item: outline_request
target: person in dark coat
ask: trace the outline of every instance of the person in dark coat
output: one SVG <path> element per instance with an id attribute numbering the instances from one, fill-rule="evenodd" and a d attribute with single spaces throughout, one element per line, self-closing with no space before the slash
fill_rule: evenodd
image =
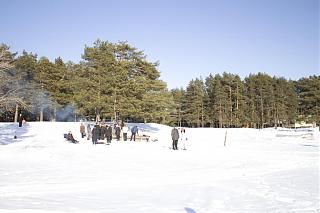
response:
<path id="1" fill-rule="evenodd" d="M 23 119 L 24 121 L 22 114 L 20 114 L 19 117 L 18 121 L 19 123 L 19 127 L 22 127 Z"/>
<path id="2" fill-rule="evenodd" d="M 178 146 L 177 148 L 179 137 L 179 133 L 178 129 L 177 129 L 174 127 L 171 132 L 172 142 L 173 140 L 172 147 L 173 145 L 173 150 L 178 150 Z"/>
<path id="3" fill-rule="evenodd" d="M 101 140 L 104 140 L 106 138 L 107 126 L 106 125 L 102 125 L 101 128 L 101 137 L 100 135 Z"/>
<path id="4" fill-rule="evenodd" d="M 117 140 L 118 142 L 120 139 L 120 137 L 121 129 L 119 125 L 116 125 L 115 130 L 115 132 Z"/>
<path id="5" fill-rule="evenodd" d="M 139 127 L 135 126 L 131 129 L 131 136 L 130 140 L 131 142 L 133 137 L 134 140 L 134 142 L 136 138 L 136 134 L 138 133 L 138 128 Z"/>
<path id="6" fill-rule="evenodd" d="M 100 140 L 101 140 L 101 131 L 102 133 L 101 129 L 101 125 L 96 125 L 97 131 L 97 139 Z"/>
<path id="7" fill-rule="evenodd" d="M 112 125 L 108 126 L 106 133 L 107 141 L 107 143 L 111 143 L 112 137 L 112 126 L 110 126 Z"/>
<path id="8" fill-rule="evenodd" d="M 92 141 L 93 145 L 96 145 L 98 140 L 98 134 L 97 125 L 95 125 L 92 130 Z"/>

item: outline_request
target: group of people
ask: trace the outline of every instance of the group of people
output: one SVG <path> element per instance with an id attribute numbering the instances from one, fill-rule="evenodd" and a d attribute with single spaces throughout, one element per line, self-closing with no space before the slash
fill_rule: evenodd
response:
<path id="1" fill-rule="evenodd" d="M 173 150 L 178 150 L 178 144 L 179 138 L 183 146 L 183 150 L 186 150 L 186 143 L 188 139 L 186 133 L 185 128 L 180 128 L 180 132 L 176 127 L 174 127 L 171 132 L 172 142 L 172 146 Z"/>
<path id="2" fill-rule="evenodd" d="M 113 131 L 117 141 L 119 141 L 122 133 L 123 140 L 127 142 L 128 136 L 128 127 L 123 124 L 122 125 L 116 124 L 112 125 L 102 124 L 98 124 L 98 123 L 93 126 L 92 131 L 90 124 L 87 124 L 87 133 L 86 133 L 84 124 L 82 122 L 80 126 L 80 132 L 83 139 L 87 134 L 87 140 L 93 139 L 91 140 L 94 145 L 98 143 L 98 140 L 107 140 L 107 144 L 110 144 L 112 140 L 113 136 Z M 138 128 L 139 127 L 135 126 L 131 129 L 131 136 L 130 140 L 134 140 L 135 142 L 136 135 L 138 132 Z"/>
<path id="3" fill-rule="evenodd" d="M 106 139 L 107 140 L 107 144 L 110 144 L 112 140 L 112 134 L 114 131 L 117 141 L 118 139 L 119 142 L 121 133 L 122 131 L 124 141 L 127 141 L 128 135 L 128 127 L 124 125 L 114 124 L 114 126 L 105 124 L 106 125 L 100 124 L 95 124 L 92 130 L 90 124 L 87 125 L 87 132 L 85 131 L 85 127 L 83 123 L 81 123 L 80 128 L 81 137 L 83 138 L 87 135 L 87 140 L 93 139 L 92 140 L 93 145 L 97 144 L 98 140 L 102 140 Z M 172 149 L 174 150 L 178 150 L 178 144 L 179 138 L 182 145 L 183 149 L 186 150 L 186 143 L 188 139 L 187 137 L 185 128 L 179 128 L 173 127 L 172 132 L 171 130 L 172 145 Z M 138 128 L 139 127 L 135 126 L 131 128 L 131 136 L 130 141 L 134 140 L 135 142 L 136 138 L 136 134 L 138 134 Z M 79 142 L 75 140 L 71 132 L 69 132 L 67 136 L 67 139 L 74 143 L 75 143 Z"/>

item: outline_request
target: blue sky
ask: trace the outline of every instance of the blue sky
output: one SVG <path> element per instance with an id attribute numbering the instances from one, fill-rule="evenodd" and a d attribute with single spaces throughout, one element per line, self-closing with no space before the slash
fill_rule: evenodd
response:
<path id="1" fill-rule="evenodd" d="M 1 22 L 0 35 L 0 43 L 4 43 L 10 46 L 12 51 L 16 51 L 20 53 L 24 50 L 48 57 L 51 61 L 60 56 L 66 61 L 70 60 L 76 63 L 80 61 L 85 45 L 91 46 L 96 39 L 107 40 L 112 42 L 127 41 L 132 45 L 145 52 L 149 61 L 160 61 L 161 79 L 168 83 L 168 88 L 186 87 L 190 80 L 201 76 L 204 80 L 210 73 L 214 74 L 228 72 L 239 75 L 243 78 L 252 73 L 264 72 L 270 75 L 282 76 L 294 80 L 311 75 L 320 75 L 319 66 L 319 0 L 184 0 L 161 0 L 155 1 L 149 0 L 121 0 L 117 1 L 87 0 L 55 0 L 51 1 L 31 0 L 0 0 L 0 18 Z"/>

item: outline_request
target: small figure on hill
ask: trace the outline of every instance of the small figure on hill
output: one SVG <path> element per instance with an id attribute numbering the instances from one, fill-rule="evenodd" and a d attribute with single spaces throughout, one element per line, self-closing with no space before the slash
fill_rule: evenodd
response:
<path id="1" fill-rule="evenodd" d="M 130 140 L 131 142 L 133 137 L 134 142 L 136 138 L 136 134 L 138 134 L 138 127 L 135 125 L 136 126 L 132 127 L 131 132 L 131 136 Z"/>
<path id="2" fill-rule="evenodd" d="M 19 121 L 19 127 L 22 127 L 23 121 L 24 119 L 21 113 L 19 116 L 18 123 Z"/>
<path id="3" fill-rule="evenodd" d="M 81 137 L 84 138 L 86 134 L 85 131 L 85 127 L 83 123 L 81 123 L 80 128 Z"/>
<path id="4" fill-rule="evenodd" d="M 179 133 L 178 129 L 177 129 L 174 127 L 171 132 L 172 142 L 173 140 L 172 147 L 173 145 L 173 150 L 178 150 L 178 143 L 179 137 Z"/>
<path id="5" fill-rule="evenodd" d="M 122 128 L 123 136 L 123 140 L 126 141 L 127 141 L 127 138 L 128 128 L 125 124 Z"/>

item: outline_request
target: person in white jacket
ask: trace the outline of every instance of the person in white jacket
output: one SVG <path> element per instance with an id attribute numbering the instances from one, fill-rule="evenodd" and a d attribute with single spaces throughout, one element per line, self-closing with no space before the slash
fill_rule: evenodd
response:
<path id="1" fill-rule="evenodd" d="M 180 136 L 180 138 L 182 146 L 183 146 L 183 150 L 186 150 L 186 143 L 188 139 L 184 128 L 181 128 L 180 133 L 181 138 Z"/>

